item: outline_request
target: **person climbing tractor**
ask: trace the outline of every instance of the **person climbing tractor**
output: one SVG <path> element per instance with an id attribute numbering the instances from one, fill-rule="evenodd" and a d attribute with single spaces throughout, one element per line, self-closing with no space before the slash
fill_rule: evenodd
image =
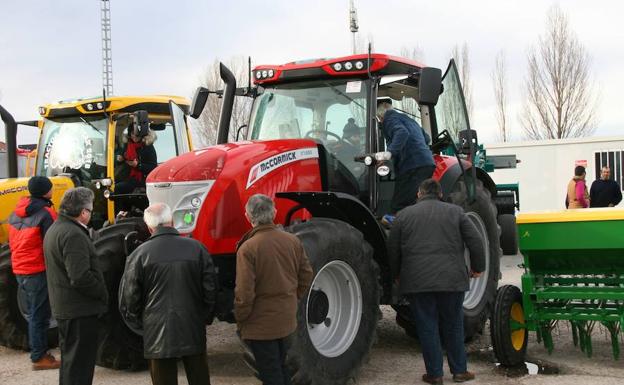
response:
<path id="1" fill-rule="evenodd" d="M 398 211 L 415 203 L 419 185 L 426 179 L 431 178 L 435 169 L 435 165 L 431 151 L 428 146 L 430 140 L 429 136 L 418 123 L 404 114 L 400 113 L 393 109 L 391 98 L 380 98 L 377 103 L 377 116 L 387 144 L 386 150 L 390 152 L 392 157 L 396 179 L 391 204 L 391 213 L 383 216 L 382 221 L 386 226 L 391 225 Z"/>

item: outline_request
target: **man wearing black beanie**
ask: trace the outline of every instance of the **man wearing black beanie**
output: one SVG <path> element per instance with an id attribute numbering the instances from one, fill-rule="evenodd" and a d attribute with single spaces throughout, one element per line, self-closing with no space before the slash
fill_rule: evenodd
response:
<path id="1" fill-rule="evenodd" d="M 12 269 L 15 275 L 19 286 L 19 290 L 26 294 L 29 318 L 28 329 L 29 345 L 31 352 L 30 356 L 33 370 L 58 369 L 61 363 L 47 352 L 48 347 L 47 334 L 51 314 L 47 286 L 46 270 L 43 251 L 43 237 L 57 216 L 52 206 L 52 182 L 46 176 L 35 176 L 29 179 L 28 186 L 30 196 L 22 197 L 18 203 L 15 210 L 9 219 L 9 244 L 11 251 L 11 257 Z"/>

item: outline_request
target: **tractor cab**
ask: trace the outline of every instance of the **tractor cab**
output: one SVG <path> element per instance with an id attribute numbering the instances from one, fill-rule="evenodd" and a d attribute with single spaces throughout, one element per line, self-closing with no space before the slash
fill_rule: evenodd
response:
<path id="1" fill-rule="evenodd" d="M 130 211 L 132 215 L 139 215 L 148 204 L 143 183 L 123 194 L 115 194 L 115 186 L 131 177 L 129 164 L 122 158 L 127 148 L 129 130 L 135 130 L 142 140 L 149 135 L 156 157 L 156 165 L 190 151 L 191 144 L 186 123 L 189 102 L 182 97 L 154 96 L 149 97 L 123 97 L 75 99 L 39 107 L 41 119 L 32 123 L 40 128 L 40 134 L 31 174 L 58 178 L 65 181 L 57 186 L 60 192 L 59 199 L 65 189 L 75 186 L 84 186 L 95 191 L 95 199 L 91 225 L 97 229 L 107 223 L 113 223 L 119 210 Z"/>
<path id="2" fill-rule="evenodd" d="M 378 215 L 388 212 L 395 180 L 395 176 L 388 158 L 385 139 L 376 117 L 376 101 L 381 98 L 391 98 L 394 109 L 409 116 L 421 125 L 432 142 L 432 149 L 438 153 L 459 141 L 459 132 L 469 129 L 465 106 L 455 64 L 452 60 L 443 78 L 440 71 L 409 60 L 386 55 L 372 54 L 342 58 L 290 63 L 278 66 L 259 66 L 252 72 L 256 86 L 247 139 L 254 140 L 267 140 L 297 138 L 312 139 L 319 144 L 329 191 L 343 192 L 355 196 Z"/>

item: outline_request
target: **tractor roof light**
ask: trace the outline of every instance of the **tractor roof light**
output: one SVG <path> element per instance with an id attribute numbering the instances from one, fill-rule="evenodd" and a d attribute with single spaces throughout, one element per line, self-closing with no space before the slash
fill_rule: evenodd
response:
<path id="1" fill-rule="evenodd" d="M 342 69 L 342 63 L 335 63 L 333 66 L 334 70 L 337 71 L 341 71 Z"/>
<path id="2" fill-rule="evenodd" d="M 46 108 L 42 106 L 40 106 L 39 109 L 39 114 L 41 115 L 45 115 L 46 113 Z"/>
<path id="3" fill-rule="evenodd" d="M 355 64 L 355 68 L 358 70 L 362 70 L 364 67 L 364 63 L 361 61 L 356 61 Z"/>
<path id="4" fill-rule="evenodd" d="M 89 103 L 86 106 L 88 111 L 93 111 L 94 107 L 93 108 L 93 104 Z"/>
<path id="5" fill-rule="evenodd" d="M 344 65 L 345 70 L 349 71 L 352 70 L 353 66 L 353 63 L 351 62 L 346 62 Z"/>

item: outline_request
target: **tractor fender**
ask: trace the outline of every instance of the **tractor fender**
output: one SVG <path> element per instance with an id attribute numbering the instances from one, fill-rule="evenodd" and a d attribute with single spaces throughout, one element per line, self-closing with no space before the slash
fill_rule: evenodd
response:
<path id="1" fill-rule="evenodd" d="M 439 179 L 443 194 L 443 198 L 446 202 L 448 200 L 448 196 L 459 179 L 462 175 L 462 171 L 458 163 L 456 163 L 446 169 L 444 173 Z M 476 178 L 481 181 L 486 189 L 489 191 L 492 197 L 496 196 L 496 185 L 487 172 L 481 168 L 476 167 Z M 465 161 L 461 161 L 466 174 L 471 175 L 473 165 Z"/>
<path id="2" fill-rule="evenodd" d="M 337 192 L 278 192 L 275 197 L 287 199 L 297 202 L 301 207 L 306 209 L 314 217 L 320 217 L 331 218 L 343 221 L 358 229 L 363 234 L 364 238 L 374 249 L 374 259 L 379 265 L 382 271 L 382 275 L 385 279 L 385 273 L 387 270 L 389 276 L 386 242 L 386 234 L 372 212 L 360 201 L 349 194 Z"/>

